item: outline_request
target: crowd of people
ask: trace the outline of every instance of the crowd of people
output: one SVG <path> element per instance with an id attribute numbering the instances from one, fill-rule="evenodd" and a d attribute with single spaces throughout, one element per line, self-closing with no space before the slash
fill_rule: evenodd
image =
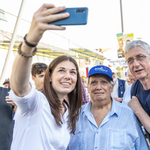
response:
<path id="1" fill-rule="evenodd" d="M 118 78 L 116 69 L 101 65 L 94 66 L 89 70 L 87 86 L 84 85 L 84 80 L 80 77 L 78 64 L 74 58 L 65 55 L 55 58 L 49 65 L 39 62 L 32 64 L 32 58 L 35 54 L 37 50 L 36 46 L 41 39 L 45 31 L 50 30 L 65 30 L 65 27 L 47 24 L 51 22 L 69 17 L 68 13 L 59 14 L 59 12 L 64 11 L 66 7 L 56 7 L 52 4 L 43 4 L 34 14 L 32 22 L 29 31 L 25 36 L 23 41 L 18 48 L 18 53 L 13 63 L 12 71 L 10 79 L 6 79 L 3 83 L 4 87 L 0 87 L 0 129 L 0 150 L 83 150 L 81 149 L 90 150 L 111 150 L 115 149 L 126 150 L 149 150 L 150 132 L 150 84 L 150 46 L 143 41 L 139 40 L 130 41 L 125 48 L 124 55 L 129 68 L 128 72 L 128 76 L 130 83 L 129 87 L 126 81 Z M 142 131 L 141 124 L 145 130 L 145 135 Z M 30 74 L 34 83 L 30 80 Z"/>

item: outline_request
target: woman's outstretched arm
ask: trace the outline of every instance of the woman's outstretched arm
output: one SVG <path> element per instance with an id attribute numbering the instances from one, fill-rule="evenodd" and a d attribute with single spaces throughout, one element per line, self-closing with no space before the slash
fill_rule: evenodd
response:
<path id="1" fill-rule="evenodd" d="M 57 13 L 65 10 L 67 8 L 63 7 L 56 7 L 52 4 L 44 4 L 34 13 L 33 17 L 29 31 L 26 37 L 26 40 L 30 43 L 34 45 L 38 44 L 43 35 L 46 30 L 63 30 L 66 28 L 64 27 L 53 25 L 49 25 L 48 22 L 53 22 L 53 21 L 69 17 L 69 15 L 68 13 L 56 14 Z M 17 54 L 17 55 L 14 61 L 11 76 L 11 88 L 15 93 L 17 95 L 21 97 L 22 97 L 28 94 L 30 90 L 31 86 L 30 88 L 29 80 L 31 67 L 32 57 L 27 58 Z M 35 47 L 31 47 L 29 46 L 23 41 L 21 48 L 22 53 L 23 53 L 28 56 L 32 54 L 35 49 Z"/>

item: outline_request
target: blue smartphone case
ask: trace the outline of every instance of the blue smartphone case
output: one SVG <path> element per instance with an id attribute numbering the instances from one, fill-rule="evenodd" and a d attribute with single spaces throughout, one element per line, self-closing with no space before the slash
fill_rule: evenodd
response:
<path id="1" fill-rule="evenodd" d="M 71 15 L 69 17 L 64 19 L 48 23 L 50 24 L 59 25 L 65 26 L 66 25 L 85 25 L 87 24 L 88 12 L 88 8 L 86 7 L 79 7 L 75 8 L 66 8 L 66 10 L 62 12 L 59 13 L 63 13 L 67 12 Z"/>

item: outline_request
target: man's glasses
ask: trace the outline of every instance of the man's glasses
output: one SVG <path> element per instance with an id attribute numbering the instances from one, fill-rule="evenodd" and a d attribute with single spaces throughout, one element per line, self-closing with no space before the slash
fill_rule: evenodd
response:
<path id="1" fill-rule="evenodd" d="M 149 54 L 145 55 L 138 55 L 135 57 L 134 58 L 132 57 L 127 60 L 127 62 L 130 66 L 134 61 L 135 59 L 140 62 L 142 62 Z"/>

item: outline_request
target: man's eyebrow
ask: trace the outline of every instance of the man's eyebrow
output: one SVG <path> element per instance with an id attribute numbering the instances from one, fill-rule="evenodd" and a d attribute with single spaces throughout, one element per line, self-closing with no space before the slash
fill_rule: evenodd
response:
<path id="1" fill-rule="evenodd" d="M 91 79 L 91 82 L 96 81 L 96 79 Z"/>
<path id="2" fill-rule="evenodd" d="M 135 57 L 138 56 L 143 55 L 145 54 L 137 54 Z M 129 57 L 129 58 L 133 58 L 133 57 Z"/>
<path id="3" fill-rule="evenodd" d="M 133 58 L 134 57 L 130 57 L 126 60 Z"/>

